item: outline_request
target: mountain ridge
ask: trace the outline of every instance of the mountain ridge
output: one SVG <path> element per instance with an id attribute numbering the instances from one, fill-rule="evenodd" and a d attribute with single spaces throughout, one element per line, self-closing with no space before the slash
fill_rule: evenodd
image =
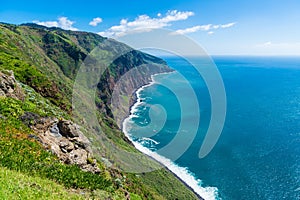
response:
<path id="1" fill-rule="evenodd" d="M 111 97 L 115 84 L 125 73 L 142 64 L 150 64 L 150 66 L 163 66 L 156 68 L 148 68 L 137 72 L 150 75 L 156 73 L 171 71 L 163 60 L 135 50 L 124 44 L 100 36 L 96 34 L 78 31 L 68 31 L 57 28 L 48 28 L 43 26 L 31 24 L 13 25 L 0 22 L 0 71 L 12 70 L 18 83 L 22 88 L 26 96 L 24 100 L 15 100 L 9 97 L 0 97 L 1 135 L 0 141 L 4 142 L 3 138 L 12 139 L 14 146 L 25 145 L 24 150 L 29 155 L 28 161 L 24 160 L 24 164 L 19 166 L 14 163 L 19 156 L 19 151 L 10 152 L 6 146 L 0 149 L 0 153 L 6 153 L 7 157 L 0 166 L 13 170 L 17 170 L 26 174 L 30 173 L 25 168 L 27 162 L 37 163 L 32 165 L 43 166 L 32 169 L 38 177 L 54 180 L 68 188 L 77 188 L 86 189 L 90 187 L 79 181 L 95 181 L 92 193 L 95 189 L 105 191 L 106 198 L 139 199 L 198 199 L 195 195 L 167 170 L 163 169 L 148 173 L 138 175 L 124 172 L 107 167 L 107 162 L 110 162 L 109 158 L 98 156 L 97 163 L 101 171 L 100 175 L 90 175 L 86 172 L 79 172 L 76 165 L 69 167 L 59 163 L 53 155 L 48 154 L 46 150 L 35 141 L 27 137 L 35 133 L 23 124 L 20 117 L 29 112 L 35 113 L 43 117 L 56 117 L 60 119 L 72 119 L 74 115 L 80 117 L 80 113 L 72 113 L 72 90 L 75 78 L 79 68 L 92 50 L 97 47 L 101 49 L 103 54 L 111 54 L 121 48 L 127 49 L 126 53 L 117 58 L 107 69 L 103 74 L 97 87 L 96 104 L 98 108 L 99 122 L 108 138 L 117 146 L 137 152 L 118 127 L 114 119 L 114 114 L 111 109 Z M 128 91 L 132 93 L 140 86 L 148 83 L 150 77 L 139 75 L 136 80 L 128 80 Z M 67 180 L 61 180 L 60 176 L 47 171 L 51 162 L 60 169 Z M 49 157 L 50 163 L 42 161 L 39 156 L 30 156 L 37 151 L 42 152 Z M 82 177 L 78 179 L 78 184 L 68 177 L 76 171 Z M 129 108 L 120 108 L 122 115 L 128 114 Z M 13 129 L 22 136 L 22 140 L 14 136 Z M 33 152 L 24 144 L 28 144 L 36 146 Z M 97 181 L 103 182 L 102 186 L 97 189 Z M 83 177 L 91 177 L 86 179 Z"/>

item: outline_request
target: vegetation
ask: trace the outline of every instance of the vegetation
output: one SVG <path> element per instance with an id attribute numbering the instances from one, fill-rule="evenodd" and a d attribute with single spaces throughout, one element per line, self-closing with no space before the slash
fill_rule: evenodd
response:
<path id="1" fill-rule="evenodd" d="M 103 177 L 105 176 L 100 176 L 87 172 L 82 171 L 79 167 L 72 165 L 65 165 L 59 162 L 55 156 L 49 152 L 43 149 L 43 148 L 34 138 L 34 133 L 17 118 L 25 112 L 23 111 L 32 111 L 31 107 L 24 104 L 20 101 L 10 98 L 0 98 L 0 110 L 2 114 L 2 119 L 0 119 L 0 139 L 0 166 L 29 174 L 51 179 L 67 187 L 93 189 L 103 189 L 111 186 L 111 182 Z"/>
<path id="2" fill-rule="evenodd" d="M 72 165 L 66 165 L 62 163 L 52 154 L 44 149 L 41 144 L 36 141 L 35 133 L 21 122 L 18 118 L 26 111 L 36 111 L 47 116 L 55 109 L 54 105 L 46 114 L 37 108 L 26 104 L 30 102 L 28 100 L 23 102 L 12 98 L 0 98 L 0 111 L 1 115 L 0 124 L 0 168 L 7 169 L 9 173 L 18 172 L 19 175 L 25 177 L 27 181 L 32 180 L 44 180 L 44 182 L 54 181 L 59 184 L 61 188 L 65 188 L 82 189 L 86 191 L 87 195 L 96 197 L 103 196 L 103 195 L 108 198 L 120 199 L 123 195 L 124 186 L 120 187 L 120 183 L 113 178 L 108 170 L 99 162 L 99 167 L 103 170 L 100 175 L 82 171 L 78 166 Z M 42 195 L 38 198 L 42 198 L 44 195 L 48 195 L 47 189 L 37 194 L 34 188 L 29 192 L 27 191 L 31 189 L 30 184 L 38 184 L 35 182 L 29 182 L 24 190 L 18 190 L 20 196 L 25 195 Z M 3 188 L 11 188 L 10 183 L 9 176 L 1 176 L 0 185 L 0 193 L 6 194 Z M 140 196 L 139 195 L 132 193 L 136 198 Z M 67 192 L 68 190 L 64 189 L 61 193 Z M 59 196 L 54 195 L 53 198 L 57 199 Z M 32 176 L 34 177 L 27 179 L 27 178 Z M 73 196 L 77 198 L 81 196 Z M 6 196 L 7 198 L 11 196 Z"/>
<path id="3" fill-rule="evenodd" d="M 78 69 L 88 53 L 97 46 L 100 46 L 102 55 L 108 55 L 118 47 L 122 48 L 126 45 L 111 40 L 104 47 L 103 42 L 108 40 L 93 33 L 67 31 L 56 28 L 48 28 L 33 24 L 27 24 L 18 26 L 0 23 L 0 71 L 7 70 L 12 70 L 27 96 L 24 101 L 8 98 L 0 97 L 0 199 L 84 199 L 88 198 L 105 199 L 124 199 L 126 193 L 133 199 L 195 199 L 195 195 L 170 173 L 164 169 L 149 173 L 141 174 L 131 174 L 108 168 L 102 159 L 98 159 L 98 164 L 101 171 L 100 175 L 82 171 L 78 166 L 62 164 L 52 153 L 45 150 L 41 144 L 37 141 L 37 137 L 33 131 L 21 122 L 20 117 L 26 112 L 31 112 L 43 116 L 72 119 L 72 115 L 80 115 L 80 113 L 71 113 L 71 103 L 72 85 Z M 101 79 L 101 84 L 98 85 L 98 97 L 96 101 L 99 108 L 98 112 L 100 124 L 107 137 L 119 147 L 131 151 L 137 152 L 122 133 L 112 118 L 112 114 L 108 104 L 111 92 L 108 80 L 116 81 L 121 75 L 133 67 L 143 63 L 150 62 L 163 63 L 161 59 L 133 50 L 115 61 Z M 126 101 L 130 101 L 126 97 L 122 97 Z"/>
<path id="4" fill-rule="evenodd" d="M 82 195 L 74 193 L 65 189 L 65 188 L 53 181 L 34 176 L 29 176 L 19 172 L 10 170 L 6 168 L 0 167 L 0 184 L 1 188 L 0 193 L 0 199 L 47 199 L 51 200 L 58 199 L 84 199 Z"/>

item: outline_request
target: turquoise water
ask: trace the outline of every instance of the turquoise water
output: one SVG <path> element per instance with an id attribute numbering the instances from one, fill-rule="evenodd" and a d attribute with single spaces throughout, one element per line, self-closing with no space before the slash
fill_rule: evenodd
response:
<path id="1" fill-rule="evenodd" d="M 214 60 L 223 78 L 227 97 L 227 108 L 226 119 L 221 136 L 213 150 L 203 159 L 198 158 L 199 149 L 202 143 L 210 121 L 211 111 L 210 97 L 206 86 L 201 77 L 186 60 L 178 57 L 165 57 L 170 67 L 178 72 L 153 77 L 156 83 L 144 88 L 139 94 L 143 103 L 136 107 L 130 121 L 132 125 L 128 131 L 134 141 L 138 142 L 153 151 L 158 151 L 171 142 L 178 133 L 179 123 L 186 123 L 191 126 L 199 126 L 197 134 L 192 143 L 175 162 L 178 166 L 186 167 L 196 179 L 200 179 L 199 184 L 203 187 L 215 187 L 215 198 L 228 199 L 300 199 L 300 58 L 284 57 L 215 57 Z M 179 73 L 189 80 L 188 84 L 195 92 L 201 116 L 200 121 L 195 120 L 195 108 L 190 107 L 190 112 L 181 113 L 180 108 L 181 104 L 189 104 L 191 98 L 187 93 L 187 84 L 180 84 Z M 151 117 L 150 109 L 151 105 L 161 105 L 162 110 L 158 109 L 159 115 L 166 117 L 166 121 L 161 128 L 160 118 Z M 190 131 L 187 127 L 182 133 L 189 137 Z M 166 152 L 162 156 L 167 158 L 172 156 L 172 152 Z M 172 89 L 165 87 L 165 85 L 173 85 Z"/>

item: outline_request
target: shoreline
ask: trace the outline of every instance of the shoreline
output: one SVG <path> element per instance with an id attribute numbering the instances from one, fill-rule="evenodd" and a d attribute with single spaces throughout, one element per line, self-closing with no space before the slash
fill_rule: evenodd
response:
<path id="1" fill-rule="evenodd" d="M 159 73 L 151 75 L 151 81 L 147 84 L 142 86 L 135 91 L 136 98 L 134 104 L 130 108 L 130 112 L 128 116 L 123 120 L 122 125 L 122 131 L 125 136 L 130 140 L 137 150 L 148 156 L 156 161 L 162 165 L 165 169 L 171 173 L 181 182 L 189 189 L 194 193 L 197 198 L 201 200 L 208 199 L 215 199 L 215 189 L 211 187 L 200 187 L 201 180 L 195 178 L 191 172 L 189 172 L 187 168 L 179 166 L 175 163 L 167 158 L 164 157 L 158 154 L 143 146 L 139 143 L 132 140 L 129 133 L 127 132 L 125 124 L 135 115 L 133 114 L 142 103 L 142 99 L 140 97 L 140 92 L 146 88 L 152 85 L 158 83 L 154 79 L 155 75 L 170 74 L 176 71 L 169 72 Z"/>

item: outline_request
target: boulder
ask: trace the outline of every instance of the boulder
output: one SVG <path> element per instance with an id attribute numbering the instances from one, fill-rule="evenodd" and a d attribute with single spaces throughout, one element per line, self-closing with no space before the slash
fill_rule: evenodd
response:
<path id="1" fill-rule="evenodd" d="M 79 137 L 80 132 L 79 127 L 69 120 L 61 120 L 60 122 L 59 120 L 58 127 L 59 129 L 61 134 L 66 137 L 71 137 L 71 138 L 75 137 Z"/>
<path id="2" fill-rule="evenodd" d="M 5 97 L 9 97 L 24 101 L 25 95 L 22 89 L 18 83 L 17 82 L 14 76 L 13 71 L 2 71 L 4 72 L 0 72 L 0 96 Z"/>
<path id="3" fill-rule="evenodd" d="M 86 165 L 87 164 L 88 156 L 88 152 L 84 151 L 86 150 L 81 149 L 77 149 L 72 151 L 71 151 L 69 155 L 69 159 L 72 161 L 72 164 L 76 164 L 80 166 Z"/>
<path id="4" fill-rule="evenodd" d="M 81 169 L 85 171 L 89 171 L 93 173 L 100 173 L 100 169 L 97 167 L 96 160 L 92 159 L 93 155 L 90 145 L 89 141 L 81 131 L 78 125 L 69 120 L 59 120 L 55 118 L 45 117 L 41 117 L 37 114 L 26 112 L 20 119 L 33 130 L 37 133 L 37 136 L 31 135 L 28 137 L 35 139 L 43 144 L 43 146 L 54 154 L 63 162 L 67 164 L 73 164 L 78 165 Z"/>

